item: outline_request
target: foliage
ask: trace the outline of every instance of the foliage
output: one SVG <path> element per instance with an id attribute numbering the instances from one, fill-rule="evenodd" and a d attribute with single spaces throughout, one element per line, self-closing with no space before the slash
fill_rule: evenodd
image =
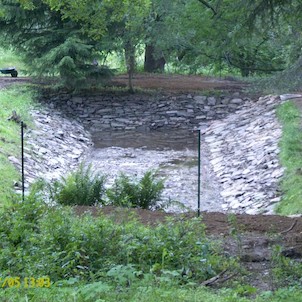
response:
<path id="1" fill-rule="evenodd" d="M 72 89 L 95 85 L 96 79 L 98 84 L 103 82 L 99 80 L 105 80 L 113 73 L 106 67 L 92 65 L 93 60 L 96 56 L 96 43 L 90 38 L 82 34 L 79 25 L 67 19 L 63 20 L 60 13 L 50 9 L 43 1 L 34 1 L 33 5 L 26 5 L 24 0 L 25 8 L 21 7 L 18 1 L 12 1 L 8 3 L 5 1 L 1 1 L 1 8 L 5 12 L 3 16 L 0 15 L 0 30 L 4 37 L 3 42 L 4 47 L 11 47 L 16 50 L 23 58 L 28 67 L 28 71 L 33 75 L 40 76 L 61 76 L 60 85 Z"/>
<path id="2" fill-rule="evenodd" d="M 281 182 L 281 187 L 283 192 L 281 201 L 276 210 L 281 214 L 285 215 L 301 213 L 302 206 L 301 202 L 302 186 L 302 147 L 301 149 L 302 136 L 300 128 L 301 122 L 301 114 L 296 105 L 292 102 L 288 101 L 278 107 L 277 112 L 278 117 L 283 125 L 282 137 L 280 143 L 280 150 L 281 148 L 280 158 L 282 166 L 285 167 L 285 175 Z"/>
<path id="3" fill-rule="evenodd" d="M 145 57 L 151 71 L 162 70 L 166 62 L 179 70 L 194 73 L 205 71 L 222 74 L 229 72 L 246 76 L 268 74 L 289 68 L 299 59 L 302 42 L 300 30 L 299 15 L 301 4 L 297 1 L 264 1 L 220 0 L 209 1 L 191 0 L 187 1 L 173 0 L 119 1 L 115 0 L 101 1 L 102 5 L 97 1 L 50 1 L 16 0 L 9 4 L 2 0 L 2 16 L 1 29 L 13 46 L 25 54 L 34 70 L 48 74 L 60 73 L 65 85 L 74 87 L 90 76 L 83 71 L 83 66 L 89 65 L 93 57 L 105 58 L 110 53 L 124 53 L 129 79 L 129 86 L 133 91 L 131 79 L 136 65 L 136 56 L 142 54 L 145 46 Z M 58 51 L 65 47 L 72 49 L 72 56 L 67 50 L 56 62 L 51 60 L 51 49 Z M 42 69 L 45 60 L 45 70 Z M 269 16 L 265 13 L 269 11 Z"/>
<path id="4" fill-rule="evenodd" d="M 156 174 L 151 171 L 147 171 L 144 175 L 140 180 L 136 182 L 132 180 L 126 175 L 122 174 L 116 179 L 112 189 L 107 190 L 107 194 L 111 203 L 117 206 L 137 207 L 145 209 L 151 209 L 155 207 L 157 201 L 159 201 L 162 192 L 164 188 L 163 180 L 156 180 Z"/>
<path id="5" fill-rule="evenodd" d="M 0 171 L 1 169 L 0 178 L 0 197 L 1 205 L 9 203 L 19 197 L 15 196 L 13 185 L 21 179 L 18 171 L 8 159 L 9 156 L 13 156 L 20 160 L 20 150 L 21 146 L 20 137 L 20 125 L 13 121 L 8 119 L 12 114 L 14 109 L 16 112 L 25 123 L 30 124 L 31 122 L 28 110 L 32 105 L 32 91 L 28 88 L 21 86 L 17 86 L 13 88 L 0 90 L 0 101 L 1 105 L 0 116 Z"/>
<path id="6" fill-rule="evenodd" d="M 93 173 L 91 166 L 85 167 L 82 163 L 78 169 L 72 172 L 67 176 L 53 182 L 48 182 L 42 179 L 35 182 L 31 187 L 30 196 L 44 200 L 48 200 L 51 204 L 74 205 L 86 205 L 88 206 L 101 204 L 102 205 L 111 205 L 125 207 L 137 207 L 145 209 L 154 209 L 157 205 L 164 187 L 163 180 L 157 180 L 155 172 L 147 171 L 140 180 L 131 179 L 130 177 L 123 174 L 116 178 L 112 187 L 105 190 L 105 185 L 106 177 L 98 173 Z"/>
<path id="7" fill-rule="evenodd" d="M 275 246 L 272 255 L 272 262 L 274 281 L 277 288 L 282 286 L 289 285 L 297 284 L 297 285 L 301 284 L 302 276 L 302 265 L 299 261 L 292 259 L 286 257 L 282 255 L 282 248 L 279 246 Z"/>
<path id="8" fill-rule="evenodd" d="M 251 301 L 260 302 L 280 302 L 282 301 L 301 302 L 301 289 L 292 287 L 280 289 L 274 292 L 265 292 L 261 294 L 256 298 L 251 298 L 241 297 L 237 295 L 235 290 L 221 291 L 216 292 L 200 287 L 186 287 L 172 284 L 162 285 L 157 285 L 152 282 L 148 282 L 140 280 L 130 287 L 117 290 L 114 290 L 111 285 L 103 282 L 95 282 L 88 284 L 75 283 L 74 286 L 69 285 L 65 287 L 52 286 L 51 288 L 41 289 L 37 288 L 31 289 L 22 289 L 10 288 L 2 290 L 0 296 L 5 301 L 12 301 L 25 302 L 29 301 L 36 302 L 55 302 L 59 301 L 70 302 L 102 302 L 129 301 L 136 302 L 140 301 L 145 302 L 152 302 L 165 301 L 170 302 L 179 301 L 188 302 L 192 301 L 215 302 L 247 302 Z"/>
<path id="9" fill-rule="evenodd" d="M 105 190 L 104 186 L 105 182 L 105 176 L 98 173 L 92 173 L 92 166 L 85 167 L 82 163 L 77 170 L 72 172 L 66 177 L 61 177 L 61 179 L 56 181 L 52 184 L 46 184 L 50 194 L 51 200 L 63 205 L 84 205 L 89 206 L 104 203 L 104 194 Z"/>
<path id="10" fill-rule="evenodd" d="M 237 263 L 221 255 L 214 241 L 205 237 L 203 225 L 199 219 L 180 218 L 171 220 L 152 228 L 144 226 L 135 220 L 119 223 L 103 216 L 95 217 L 88 215 L 76 217 L 70 209 L 50 207 L 34 199 L 27 199 L 25 203 L 20 203 L 0 211 L 1 223 L 0 227 L 1 247 L 0 260 L 1 278 L 8 276 L 20 276 L 21 281 L 28 276 L 40 277 L 47 276 L 51 278 L 52 283 L 50 288 L 3 288 L 0 297 L 9 301 L 73 301 L 84 302 L 107 301 L 172 301 L 241 302 L 254 301 L 259 302 L 300 301 L 301 288 L 295 287 L 280 288 L 274 292 L 264 292 L 251 299 L 245 296 L 255 293 L 255 289 L 245 284 L 232 288 L 219 290 L 215 293 L 199 286 L 199 283 L 228 268 L 230 272 L 236 269 Z M 288 281 L 299 278 L 296 273 L 302 274 L 290 259 L 280 258 L 279 253 L 274 253 L 274 268 L 280 279 L 286 277 Z"/>
<path id="11" fill-rule="evenodd" d="M 226 268 L 232 269 L 233 262 L 219 254 L 219 250 L 204 236 L 204 227 L 199 219 L 185 220 L 171 220 L 154 228 L 146 227 L 135 220 L 131 220 L 123 224 L 119 224 L 101 215 L 95 218 L 88 215 L 77 217 L 68 209 L 52 207 L 48 207 L 42 202 L 30 197 L 24 202 L 3 210 L 0 214 L 1 221 L 0 232 L 1 242 L 0 265 L 2 277 L 7 275 L 24 277 L 29 276 L 49 276 L 53 282 L 75 278 L 79 280 L 110 280 L 115 284 L 124 285 L 140 278 L 149 273 L 160 282 L 164 282 L 168 278 L 177 282 L 199 282 L 209 278 Z"/>
<path id="12" fill-rule="evenodd" d="M 1 48 L 0 46 L 0 69 L 3 68 L 15 67 L 18 71 L 19 75 L 20 75 L 24 69 L 24 64 L 21 60 L 21 58 L 12 51 L 11 48 Z M 1 43 L 1 38 L 0 41 Z"/>
<path id="13" fill-rule="evenodd" d="M 302 61 L 302 57 L 297 59 L 294 63 L 290 64 L 286 70 L 277 73 L 268 78 L 262 79 L 260 81 L 256 82 L 256 86 L 258 86 L 258 89 L 262 91 L 267 91 L 270 93 L 278 93 L 282 94 L 286 93 L 292 93 L 296 91 L 299 92 L 301 91 L 301 83 L 300 78 L 301 80 Z"/>

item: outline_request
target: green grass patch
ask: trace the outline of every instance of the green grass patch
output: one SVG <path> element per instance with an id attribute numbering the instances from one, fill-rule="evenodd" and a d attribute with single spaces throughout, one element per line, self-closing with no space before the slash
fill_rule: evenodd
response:
<path id="1" fill-rule="evenodd" d="M 29 110 L 32 105 L 32 93 L 29 88 L 21 86 L 16 86 L 12 88 L 0 90 L 0 168 L 0 205 L 6 204 L 10 203 L 14 194 L 13 183 L 20 180 L 20 174 L 17 170 L 8 159 L 11 155 L 20 160 L 21 159 L 20 124 L 8 119 L 12 114 L 13 109 L 18 114 L 25 123 L 29 124 L 31 123 L 30 119 Z"/>
<path id="2" fill-rule="evenodd" d="M 280 159 L 282 166 L 286 168 L 285 174 L 281 182 L 281 188 L 283 192 L 282 200 L 276 209 L 278 213 L 286 215 L 302 213 L 302 142 L 301 119 L 301 114 L 299 109 L 291 100 L 277 107 L 277 115 L 283 126 L 283 132 L 280 144 Z"/>

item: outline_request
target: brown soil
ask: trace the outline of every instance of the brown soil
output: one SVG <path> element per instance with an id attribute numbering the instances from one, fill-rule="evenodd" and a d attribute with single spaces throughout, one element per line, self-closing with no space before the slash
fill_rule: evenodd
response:
<path id="1" fill-rule="evenodd" d="M 199 91 L 214 91 L 212 90 L 231 92 L 241 92 L 248 86 L 246 83 L 238 81 L 230 77 L 221 79 L 203 76 L 185 75 L 149 74 L 136 74 L 133 78 L 133 84 L 134 88 L 148 89 L 153 90 L 172 93 L 187 93 Z M 0 89 L 8 86 L 12 84 L 28 82 L 32 81 L 29 77 L 23 77 L 13 78 L 9 75 L 2 75 L 0 72 Z M 127 87 L 128 83 L 128 75 L 119 75 L 114 77 L 108 86 L 113 87 Z"/>
<path id="2" fill-rule="evenodd" d="M 233 229 L 235 224 L 229 221 L 235 219 L 238 230 L 243 233 L 249 233 L 275 235 L 282 235 L 282 238 L 286 241 L 286 245 L 293 246 L 296 244 L 302 244 L 302 216 L 290 217 L 275 215 L 255 215 L 239 214 L 233 215 L 215 212 L 203 212 L 200 214 L 202 222 L 206 225 L 206 232 L 210 235 L 217 235 L 226 236 L 230 235 L 232 227 Z M 163 222 L 169 217 L 176 217 L 189 218 L 197 217 L 197 213 L 174 214 L 161 211 L 153 211 L 141 209 L 127 209 L 108 206 L 102 208 L 79 206 L 75 208 L 75 212 L 79 215 L 88 212 L 95 216 L 102 214 L 109 215 L 118 221 L 122 221 L 128 218 L 130 213 L 136 215 L 141 222 L 147 225 L 155 225 Z"/>
<path id="3" fill-rule="evenodd" d="M 135 88 L 150 89 L 155 89 L 161 91 L 173 93 L 192 92 L 210 90 L 219 90 L 231 92 L 240 92 L 247 87 L 247 84 L 233 79 L 231 77 L 223 79 L 219 79 L 211 77 L 202 76 L 186 75 L 148 74 L 135 74 L 132 81 Z M 120 75 L 113 78 L 112 84 L 117 86 L 126 87 L 128 83 L 128 75 Z"/>
<path id="4" fill-rule="evenodd" d="M 2 89 L 9 86 L 13 84 L 18 84 L 27 83 L 31 81 L 29 78 L 23 77 L 14 78 L 9 75 L 8 76 L 6 75 L 4 76 L 0 74 L 0 89 Z"/>

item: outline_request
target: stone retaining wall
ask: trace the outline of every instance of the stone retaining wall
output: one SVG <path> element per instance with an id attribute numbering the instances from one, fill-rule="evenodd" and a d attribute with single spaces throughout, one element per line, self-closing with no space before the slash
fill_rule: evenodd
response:
<path id="1" fill-rule="evenodd" d="M 42 132 L 49 133 L 61 140 L 63 136 L 66 141 L 59 149 L 57 140 L 51 143 L 51 138 L 38 143 L 35 139 L 35 134 L 31 138 L 31 144 L 36 145 L 37 153 L 56 159 L 47 161 L 47 168 L 53 164 L 49 178 L 57 177 L 51 172 L 65 169 L 72 162 L 77 164 L 90 146 L 89 133 L 83 129 L 82 124 L 90 132 L 104 130 L 149 130 L 159 128 L 202 128 L 202 137 L 209 150 L 211 168 L 221 187 L 220 194 L 224 201 L 222 205 L 223 210 L 228 211 L 252 214 L 261 213 L 273 213 L 275 204 L 281 199 L 278 190 L 278 185 L 284 171 L 279 162 L 278 157 L 279 150 L 278 144 L 282 131 L 275 114 L 275 107 L 289 97 L 285 96 L 267 96 L 255 101 L 235 95 L 231 97 L 210 97 L 198 95 L 167 96 L 133 95 L 124 96 L 120 95 L 74 96 L 66 94 L 58 95 L 45 95 L 44 100 L 51 109 L 42 115 L 39 127 Z M 72 122 L 64 120 L 64 115 L 71 117 Z M 38 167 L 46 175 L 48 171 Z M 40 111 L 35 120 L 41 115 Z"/>
<path id="2" fill-rule="evenodd" d="M 235 113 L 222 120 L 213 121 L 204 132 L 203 135 L 210 151 L 210 161 L 214 171 L 221 186 L 221 195 L 224 199 L 223 209 L 227 211 L 251 214 L 267 213 L 272 215 L 275 206 L 280 200 L 279 183 L 284 171 L 279 162 L 279 149 L 278 145 L 282 132 L 281 126 L 276 116 L 275 109 L 282 101 L 279 96 L 268 96 L 260 98 L 257 102 L 248 103 Z"/>
<path id="3" fill-rule="evenodd" d="M 79 95 L 73 96 L 68 94 L 50 95 L 45 92 L 42 99 L 46 102 L 53 108 L 60 109 L 69 116 L 74 118 L 83 123 L 85 127 L 91 131 L 110 130 L 149 130 L 163 127 L 176 128 L 193 128 L 206 121 L 218 119 L 222 119 L 230 113 L 235 111 L 243 105 L 249 99 L 245 97 L 241 97 L 237 94 L 230 96 L 219 96 L 219 97 L 200 95 L 182 95 L 178 96 L 166 95 L 124 95 L 112 94 L 88 96 Z"/>

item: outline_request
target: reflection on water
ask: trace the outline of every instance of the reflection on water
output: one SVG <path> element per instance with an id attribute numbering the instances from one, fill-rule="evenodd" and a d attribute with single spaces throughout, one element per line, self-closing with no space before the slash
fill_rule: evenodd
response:
<path id="1" fill-rule="evenodd" d="M 189 149 L 190 150 L 197 150 L 198 142 L 198 133 L 195 131 L 183 130 L 179 130 L 176 129 L 172 130 L 168 130 L 164 131 L 160 130 L 154 130 L 146 132 L 130 131 L 108 131 L 96 132 L 92 134 L 92 138 L 94 142 L 96 148 L 105 148 L 114 146 L 124 148 L 144 148 L 150 150 L 173 150 L 177 151 Z"/>

